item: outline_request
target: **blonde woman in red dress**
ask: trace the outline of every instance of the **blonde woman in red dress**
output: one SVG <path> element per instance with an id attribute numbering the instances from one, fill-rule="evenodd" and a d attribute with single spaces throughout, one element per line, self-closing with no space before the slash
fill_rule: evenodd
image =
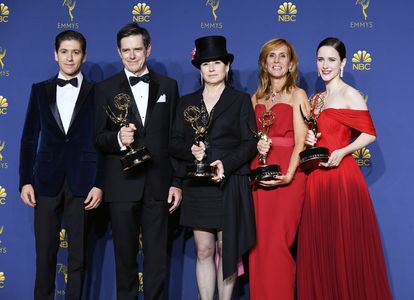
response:
<path id="1" fill-rule="evenodd" d="M 257 145 L 259 153 L 267 155 L 267 164 L 279 164 L 282 174 L 269 181 L 262 181 L 255 185 L 253 192 L 256 222 L 256 245 L 251 251 L 249 260 L 250 282 L 250 300 L 268 300 L 280 299 L 293 300 L 296 270 L 295 261 L 291 254 L 291 248 L 295 239 L 300 218 L 304 196 L 306 175 L 298 168 L 299 158 L 299 152 L 303 150 L 307 128 L 300 114 L 299 104 L 306 110 L 308 106 L 306 93 L 296 86 L 297 68 L 298 60 L 294 49 L 290 43 L 282 39 L 272 39 L 263 45 L 259 58 L 260 82 L 257 91 L 252 97 L 252 101 L 255 111 L 258 129 L 261 128 L 260 118 L 265 110 L 274 113 L 274 120 L 269 130 L 269 141 L 260 140 Z M 253 170 L 260 165 L 257 156 L 251 166 Z"/>
<path id="2" fill-rule="evenodd" d="M 317 64 L 318 72 L 326 86 L 326 91 L 319 95 L 320 100 L 313 113 L 318 116 L 317 120 L 319 133 L 315 136 L 312 131 L 308 131 L 306 142 L 310 146 L 314 145 L 326 147 L 330 150 L 329 160 L 308 176 L 306 194 L 299 233 L 298 250 L 298 300 L 387 300 L 392 298 L 388 283 L 378 225 L 368 189 L 362 174 L 352 155 L 355 150 L 363 148 L 376 140 L 376 133 L 366 104 L 358 91 L 344 82 L 341 77 L 346 61 L 346 52 L 344 44 L 336 38 L 327 38 L 320 43 L 317 49 Z"/>

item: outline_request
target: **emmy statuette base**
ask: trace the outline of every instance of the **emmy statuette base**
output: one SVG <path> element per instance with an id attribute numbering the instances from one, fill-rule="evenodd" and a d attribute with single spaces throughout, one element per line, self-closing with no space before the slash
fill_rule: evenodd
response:
<path id="1" fill-rule="evenodd" d="M 327 162 L 329 158 L 329 149 L 324 147 L 314 147 L 305 150 L 299 153 L 300 159 L 300 164 L 301 168 L 306 172 L 304 173 L 309 173 L 318 168 L 319 168 L 319 164 L 322 162 Z"/>
<path id="2" fill-rule="evenodd" d="M 127 171 L 147 161 L 151 158 L 151 156 L 147 148 L 145 147 L 141 147 L 141 148 L 130 150 L 125 156 L 121 158 L 122 169 L 123 171 Z"/>
<path id="3" fill-rule="evenodd" d="M 263 181 L 274 180 L 276 175 L 280 175 L 281 171 L 280 166 L 275 164 L 276 165 L 264 165 L 260 166 L 253 170 L 252 171 L 250 175 L 250 178 L 253 182 L 254 183 L 258 181 Z"/>
<path id="4" fill-rule="evenodd" d="M 197 163 L 187 165 L 186 169 L 187 173 L 186 177 L 188 178 L 209 179 L 215 176 L 217 168 L 201 162 L 195 162 Z"/>

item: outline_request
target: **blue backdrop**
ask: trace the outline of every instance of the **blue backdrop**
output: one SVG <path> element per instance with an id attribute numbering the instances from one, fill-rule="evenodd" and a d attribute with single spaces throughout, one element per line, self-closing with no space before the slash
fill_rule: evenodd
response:
<path id="1" fill-rule="evenodd" d="M 149 64 L 155 70 L 178 80 L 181 95 L 198 88 L 198 72 L 189 62 L 196 37 L 220 33 L 228 38 L 228 50 L 236 55 L 233 65 L 236 87 L 251 94 L 257 87 L 257 60 L 261 45 L 272 37 L 284 37 L 295 45 L 300 61 L 300 85 L 310 94 L 324 88 L 315 71 L 315 49 L 319 41 L 328 36 L 337 36 L 345 42 L 348 53 L 344 79 L 362 92 L 367 100 L 378 134 L 377 142 L 355 154 L 368 183 L 378 218 L 391 286 L 395 299 L 414 299 L 414 247 L 413 234 L 414 198 L 410 189 L 413 185 L 412 172 L 414 165 L 409 156 L 413 148 L 412 118 L 414 107 L 409 89 L 414 68 L 412 54 L 414 25 L 413 18 L 414 4 L 410 1 L 389 2 L 376 0 L 314 1 L 293 0 L 289 2 L 270 0 L 257 1 L 235 0 L 160 1 L 150 0 L 144 3 L 130 0 L 108 1 L 88 0 L 22 1 L 0 0 L 0 299 L 31 299 L 34 280 L 34 261 L 33 210 L 20 202 L 18 190 L 18 157 L 20 137 L 31 85 L 58 73 L 53 57 L 55 35 L 65 29 L 80 30 L 88 40 L 88 60 L 82 71 L 91 80 L 98 81 L 113 74 L 122 68 L 116 50 L 115 32 L 125 24 L 136 20 L 149 29 L 153 39 L 153 46 Z M 94 229 L 98 236 L 91 242 L 91 270 L 87 279 L 86 299 L 115 299 L 114 263 L 111 233 L 104 222 Z M 194 274 L 194 249 L 191 235 L 181 229 L 172 232 L 169 299 L 198 299 Z M 62 229 L 57 280 L 56 299 L 63 299 L 65 281 L 67 240 Z M 248 284 L 242 281 L 238 292 L 240 299 L 247 299 Z"/>

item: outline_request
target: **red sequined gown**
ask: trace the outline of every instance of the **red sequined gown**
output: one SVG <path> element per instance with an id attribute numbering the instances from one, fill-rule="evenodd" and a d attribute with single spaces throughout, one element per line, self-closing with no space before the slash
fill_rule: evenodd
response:
<path id="1" fill-rule="evenodd" d="M 379 231 L 375 214 L 368 189 L 363 176 L 357 164 L 351 155 L 347 155 L 337 168 L 317 169 L 308 176 L 305 200 L 299 232 L 297 265 L 298 263 L 298 300 L 377 300 L 392 299 L 389 287 Z M 340 109 L 329 108 L 322 111 L 318 119 L 319 130 L 322 134 L 318 141 L 317 145 L 329 148 L 331 152 L 349 144 L 352 135 L 364 132 L 372 135 L 376 134 L 369 112 L 362 110 Z"/>
<path id="2" fill-rule="evenodd" d="M 306 175 L 298 169 L 290 185 L 270 189 L 258 188 L 253 191 L 256 225 L 256 245 L 251 251 L 249 261 L 250 287 L 250 300 L 293 300 L 295 283 L 296 269 L 295 261 L 289 251 L 295 239 L 301 214 L 305 191 Z M 269 136 L 272 140 L 272 145 L 267 157 L 267 163 L 280 165 L 282 173 L 286 173 L 294 146 L 294 140 L 292 108 L 289 104 L 280 103 L 273 106 L 271 110 L 276 114 L 274 124 L 270 127 Z M 255 110 L 257 123 L 259 130 L 262 126 L 258 120 L 261 113 L 265 110 L 265 106 L 257 103 Z M 252 163 L 252 170 L 259 165 L 257 156 Z"/>

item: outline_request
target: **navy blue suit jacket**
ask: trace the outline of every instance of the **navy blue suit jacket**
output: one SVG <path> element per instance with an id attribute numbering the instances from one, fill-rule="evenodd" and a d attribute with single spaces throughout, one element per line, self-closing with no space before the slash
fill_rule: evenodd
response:
<path id="1" fill-rule="evenodd" d="M 65 133 L 60 117 L 56 101 L 56 76 L 49 80 L 33 84 L 21 140 L 20 161 L 20 190 L 24 184 L 32 184 L 37 194 L 45 196 L 56 196 L 66 179 L 73 196 L 86 196 L 90 190 L 94 186 L 102 189 L 102 173 L 99 153 L 95 149 L 93 141 L 94 116 L 95 112 L 93 85 L 83 79 L 79 95 L 77 99 L 68 131 Z"/>

